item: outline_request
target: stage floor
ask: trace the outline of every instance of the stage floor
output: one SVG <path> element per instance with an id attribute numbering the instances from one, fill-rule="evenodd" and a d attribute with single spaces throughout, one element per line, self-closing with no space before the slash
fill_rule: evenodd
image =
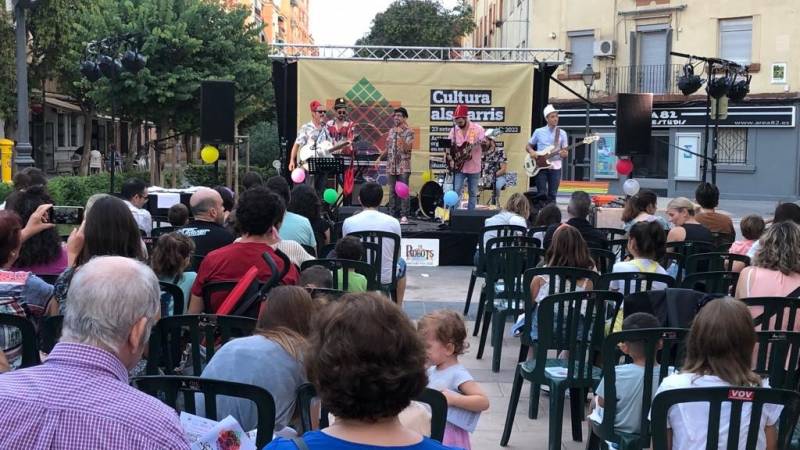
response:
<path id="1" fill-rule="evenodd" d="M 440 249 L 439 266 L 471 266 L 474 262 L 474 254 L 476 250 L 480 233 L 457 231 L 450 230 L 449 225 L 437 222 L 425 221 L 410 219 L 408 225 L 401 225 L 402 238 L 438 239 Z"/>

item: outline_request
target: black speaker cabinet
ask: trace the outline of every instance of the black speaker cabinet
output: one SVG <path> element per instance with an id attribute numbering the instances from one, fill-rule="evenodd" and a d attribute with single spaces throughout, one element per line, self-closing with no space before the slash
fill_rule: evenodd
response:
<path id="1" fill-rule="evenodd" d="M 617 156 L 644 155 L 649 155 L 650 151 L 652 124 L 651 120 L 652 110 L 653 94 L 618 94 L 616 124 L 616 148 L 615 152 Z"/>
<path id="2" fill-rule="evenodd" d="M 456 209 L 451 212 L 450 225 L 450 229 L 454 231 L 465 232 L 481 233 L 486 219 L 498 213 L 498 210 L 471 210 L 473 211 Z"/>
<path id="3" fill-rule="evenodd" d="M 203 81 L 201 85 L 201 139 L 202 143 L 219 144 L 234 144 L 235 114 L 235 87 L 233 81 Z"/>

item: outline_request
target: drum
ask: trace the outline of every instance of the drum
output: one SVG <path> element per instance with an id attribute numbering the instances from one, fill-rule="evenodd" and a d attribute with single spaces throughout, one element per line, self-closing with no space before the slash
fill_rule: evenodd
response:
<path id="1" fill-rule="evenodd" d="M 434 218 L 435 214 L 436 208 L 443 206 L 443 198 L 444 192 L 440 184 L 435 181 L 429 181 L 424 183 L 418 194 L 419 202 L 419 211 L 427 218 Z"/>

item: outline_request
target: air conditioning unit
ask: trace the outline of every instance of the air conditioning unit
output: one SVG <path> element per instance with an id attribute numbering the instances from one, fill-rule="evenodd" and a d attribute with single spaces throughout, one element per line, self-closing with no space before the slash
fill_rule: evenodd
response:
<path id="1" fill-rule="evenodd" d="M 614 57 L 616 53 L 616 42 L 612 40 L 595 40 L 594 43 L 594 57 Z"/>

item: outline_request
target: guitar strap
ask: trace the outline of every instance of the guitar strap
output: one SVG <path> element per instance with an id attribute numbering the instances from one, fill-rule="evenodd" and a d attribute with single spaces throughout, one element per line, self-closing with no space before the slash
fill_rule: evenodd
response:
<path id="1" fill-rule="evenodd" d="M 558 127 L 557 126 L 554 130 L 555 135 L 553 144 L 554 146 L 554 150 L 560 150 L 560 128 Z"/>

